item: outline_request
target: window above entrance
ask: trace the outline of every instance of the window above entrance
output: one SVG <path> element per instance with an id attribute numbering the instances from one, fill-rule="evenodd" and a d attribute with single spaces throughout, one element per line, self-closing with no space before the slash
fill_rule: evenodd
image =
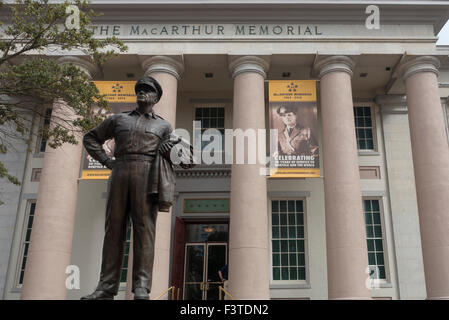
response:
<path id="1" fill-rule="evenodd" d="M 187 213 L 229 213 L 229 199 L 184 199 L 184 212 Z"/>
<path id="2" fill-rule="evenodd" d="M 223 223 L 224 224 L 186 224 L 186 242 L 212 242 L 216 241 L 227 242 L 228 240 L 228 225 Z"/>
<path id="3" fill-rule="evenodd" d="M 200 122 L 200 128 L 196 127 L 195 126 L 194 130 L 200 129 L 201 137 L 201 150 L 210 152 L 212 157 L 215 152 L 222 153 L 224 149 L 225 143 L 225 108 L 220 106 L 203 106 L 201 107 L 195 107 L 195 121 Z M 221 136 L 221 141 L 215 141 L 217 134 L 217 130 Z"/>

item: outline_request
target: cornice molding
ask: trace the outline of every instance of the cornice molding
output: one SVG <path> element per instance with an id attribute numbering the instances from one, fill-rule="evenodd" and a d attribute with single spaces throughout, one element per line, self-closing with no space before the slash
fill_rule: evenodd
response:
<path id="1" fill-rule="evenodd" d="M 375 103 L 381 107 L 400 106 L 406 106 L 407 104 L 406 95 L 379 95 L 374 98 Z"/>
<path id="2" fill-rule="evenodd" d="M 379 95 L 374 98 L 375 103 L 379 106 L 382 113 L 385 114 L 407 114 L 408 111 L 407 106 L 407 99 L 406 95 Z"/>
<path id="3" fill-rule="evenodd" d="M 175 172 L 177 177 L 182 178 L 230 178 L 231 174 L 231 165 L 225 166 L 227 165 L 217 166 L 207 166 L 197 165 L 199 166 L 187 170 L 179 168 L 175 168 Z"/>
<path id="4" fill-rule="evenodd" d="M 447 2 L 442 0 L 438 1 L 429 0 L 413 1 L 361 1 L 342 0 L 322 1 L 317 0 L 301 1 L 276 1 L 272 0 L 260 1 L 237 1 L 233 0 L 227 1 L 187 1 L 175 0 L 159 1 L 137 0 L 124 1 L 120 3 L 110 0 L 93 0 L 90 5 L 93 9 L 105 13 L 93 21 L 99 22 L 109 21 L 122 22 L 126 20 L 135 22 L 142 21 L 150 21 L 154 23 L 158 21 L 185 22 L 230 22 L 243 21 L 247 23 L 277 21 L 289 22 L 316 23 L 320 22 L 332 24 L 339 23 L 365 23 L 366 15 L 365 10 L 368 5 L 378 5 L 382 13 L 382 24 L 425 24 L 434 25 L 436 35 L 446 22 L 449 15 L 447 9 Z"/>
<path id="5" fill-rule="evenodd" d="M 401 6 L 402 5 L 442 5 L 446 3 L 445 0 L 401 0 L 394 3 L 390 0 L 373 0 L 369 1 L 363 0 L 293 0 L 221 0 L 127 0 L 122 3 L 139 4 L 203 4 L 217 5 L 230 4 L 244 4 L 248 3 L 253 4 L 302 4 L 306 5 L 315 4 L 325 5 L 334 4 L 339 4 L 364 5 L 368 2 L 375 5 L 385 4 Z M 90 3 L 95 4 L 117 4 L 118 0 L 91 0 Z"/>

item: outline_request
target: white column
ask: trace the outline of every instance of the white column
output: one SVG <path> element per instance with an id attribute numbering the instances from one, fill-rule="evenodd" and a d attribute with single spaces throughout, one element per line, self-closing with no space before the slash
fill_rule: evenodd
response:
<path id="1" fill-rule="evenodd" d="M 163 92 L 161 99 L 154 107 L 155 113 L 159 115 L 170 123 L 175 130 L 176 125 L 177 87 L 180 79 L 184 71 L 184 67 L 181 60 L 165 56 L 154 56 L 144 61 L 142 64 L 145 74 L 154 77 L 161 85 Z M 172 218 L 172 211 L 168 212 L 159 212 L 156 227 L 155 254 L 154 261 L 152 286 L 150 295 L 150 299 L 154 298 L 158 296 L 169 287 L 170 265 L 170 253 Z M 167 298 L 165 295 L 162 299 Z M 132 263 L 128 265 L 132 267 Z"/>
<path id="2" fill-rule="evenodd" d="M 418 206 L 427 294 L 428 299 L 449 299 L 449 148 L 439 90 L 438 85 L 438 70 L 440 63 L 437 58 L 429 56 L 421 56 L 403 64 L 399 69 L 406 86 L 407 102 L 416 188 L 417 194 Z"/>
<path id="3" fill-rule="evenodd" d="M 237 164 L 233 163 L 231 171 L 231 198 L 229 238 L 229 291 L 237 299 L 269 299 L 269 273 L 268 228 L 267 193 L 266 178 L 259 169 L 266 167 L 258 164 Z M 265 129 L 264 81 L 269 65 L 264 59 L 254 56 L 244 56 L 232 61 L 229 66 L 234 82 L 233 129 L 251 130 Z M 249 150 L 245 147 L 245 154 Z"/>
<path id="4" fill-rule="evenodd" d="M 365 225 L 362 204 L 361 192 L 353 108 L 351 81 L 352 73 L 355 63 L 351 58 L 344 56 L 331 56 L 318 63 L 315 67 L 319 73 L 320 83 L 323 138 L 323 152 L 325 203 L 328 280 L 328 293 L 329 299 L 370 299 L 370 291 L 365 285 L 365 281 L 368 276 L 365 272 L 368 266 Z"/>
<path id="5" fill-rule="evenodd" d="M 56 149 L 47 146 L 45 153 L 39 187 L 34 222 L 23 283 L 21 299 L 66 299 L 66 267 L 70 265 L 73 233 L 78 186 L 77 180 L 79 176 L 82 150 L 82 138 L 80 134 L 77 138 L 77 145 L 67 143 Z M 76 116 L 75 111 L 63 101 L 59 100 L 54 103 L 51 119 L 51 125 L 57 123 L 62 118 L 74 120 Z M 60 63 L 73 63 L 92 77 L 96 69 L 94 65 L 83 59 L 72 57 L 64 57 L 59 60 Z"/>

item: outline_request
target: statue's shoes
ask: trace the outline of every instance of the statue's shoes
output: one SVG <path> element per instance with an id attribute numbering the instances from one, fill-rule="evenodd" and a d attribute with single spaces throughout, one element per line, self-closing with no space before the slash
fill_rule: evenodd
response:
<path id="1" fill-rule="evenodd" d="M 94 293 L 81 297 L 80 301 L 81 300 L 114 300 L 114 295 L 108 292 L 104 291 L 95 291 Z"/>
<path id="2" fill-rule="evenodd" d="M 139 288 L 135 288 L 134 293 L 134 300 L 149 300 L 148 292 L 146 288 L 138 287 Z"/>

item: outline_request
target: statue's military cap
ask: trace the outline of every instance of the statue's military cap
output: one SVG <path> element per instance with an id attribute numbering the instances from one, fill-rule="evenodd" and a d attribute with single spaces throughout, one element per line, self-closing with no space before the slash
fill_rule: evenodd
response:
<path id="1" fill-rule="evenodd" d="M 136 82 L 135 87 L 135 89 L 136 95 L 138 90 L 141 86 L 149 86 L 155 89 L 155 90 L 158 95 L 157 103 L 159 101 L 161 97 L 163 92 L 162 88 L 158 82 L 157 81 L 157 80 L 150 76 L 145 75 Z"/>

